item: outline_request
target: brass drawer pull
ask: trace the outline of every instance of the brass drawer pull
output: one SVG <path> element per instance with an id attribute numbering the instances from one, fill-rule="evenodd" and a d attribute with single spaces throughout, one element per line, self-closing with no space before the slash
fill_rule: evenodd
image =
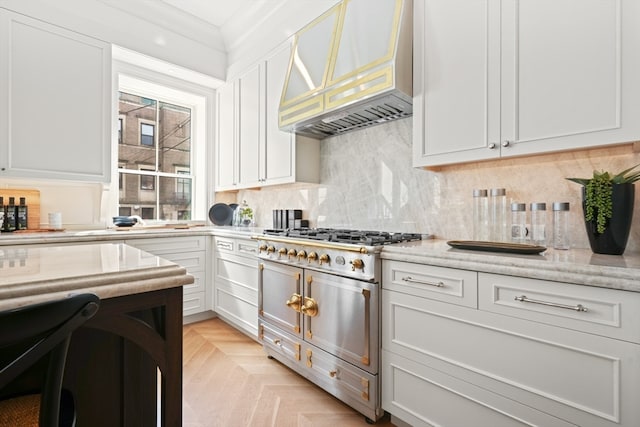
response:
<path id="1" fill-rule="evenodd" d="M 401 279 L 404 281 L 410 283 L 415 283 L 427 285 L 437 287 L 444 287 L 445 285 L 442 281 L 438 282 L 433 282 L 421 280 L 414 279 L 410 276 L 406 276 Z"/>
<path id="2" fill-rule="evenodd" d="M 556 303 L 532 299 L 529 298 L 524 295 L 520 296 L 516 296 L 515 299 L 517 301 L 530 303 L 537 304 L 554 307 L 572 310 L 579 312 L 587 312 L 588 310 L 587 308 L 580 304 L 575 305 L 575 306 Z"/>

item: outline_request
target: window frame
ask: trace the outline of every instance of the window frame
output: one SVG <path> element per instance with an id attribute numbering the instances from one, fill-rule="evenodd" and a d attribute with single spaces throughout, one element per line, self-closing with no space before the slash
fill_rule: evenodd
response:
<path id="1" fill-rule="evenodd" d="M 209 202 L 207 188 L 211 188 L 213 181 L 213 174 L 208 173 L 214 161 L 207 155 L 213 147 L 207 147 L 207 141 L 212 141 L 214 133 L 213 122 L 215 102 L 215 89 L 219 84 L 209 87 L 171 76 L 127 62 L 115 60 L 114 65 L 115 86 L 113 108 L 118 111 L 119 91 L 135 94 L 144 97 L 150 97 L 160 101 L 187 107 L 192 110 L 191 152 L 191 173 L 189 177 L 191 181 L 191 221 L 205 221 L 207 217 Z M 112 162 L 113 168 L 113 177 L 112 182 L 118 183 L 120 172 L 129 173 L 126 169 L 118 168 L 117 162 Z M 114 123 L 114 144 L 112 144 L 114 159 L 118 158 L 117 124 Z M 113 213 L 118 212 L 119 204 L 119 191 L 114 191 L 113 202 Z M 155 214 L 161 213 L 157 199 Z M 161 172 L 158 172 L 156 180 L 165 175 Z M 166 175 L 175 178 L 173 174 Z M 115 117 L 120 116 L 116 112 Z M 128 125 L 125 120 L 124 126 Z"/>

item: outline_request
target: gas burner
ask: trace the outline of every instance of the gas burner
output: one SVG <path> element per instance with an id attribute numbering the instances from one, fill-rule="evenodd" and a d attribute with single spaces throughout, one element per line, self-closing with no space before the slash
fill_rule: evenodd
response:
<path id="1" fill-rule="evenodd" d="M 263 234 L 302 239 L 307 239 L 312 240 L 371 246 L 381 245 L 412 241 L 421 240 L 423 235 L 415 233 L 396 233 L 380 231 L 356 230 L 324 228 L 300 228 L 296 229 L 286 229 L 282 230 L 274 229 L 270 229 L 264 230 Z"/>

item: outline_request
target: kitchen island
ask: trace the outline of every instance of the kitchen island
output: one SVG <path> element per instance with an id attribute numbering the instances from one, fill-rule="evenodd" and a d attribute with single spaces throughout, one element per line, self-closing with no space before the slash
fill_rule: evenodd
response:
<path id="1" fill-rule="evenodd" d="M 164 426 L 180 425 L 182 421 L 182 286 L 194 282 L 181 266 L 124 244 L 102 243 L 96 244 L 53 246 L 49 247 L 0 246 L 0 311 L 64 297 L 70 293 L 92 292 L 101 298 L 99 313 L 73 334 L 65 372 L 64 387 L 70 390 L 75 396 L 78 425 L 104 426 L 125 425 L 156 425 L 158 414 Z M 158 369 L 160 374 L 160 399 L 158 393 Z"/>

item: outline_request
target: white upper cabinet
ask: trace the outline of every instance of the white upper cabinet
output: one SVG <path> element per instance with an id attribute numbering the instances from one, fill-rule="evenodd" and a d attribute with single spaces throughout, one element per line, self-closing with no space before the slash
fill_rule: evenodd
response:
<path id="1" fill-rule="evenodd" d="M 633 0 L 526 0 L 512 1 L 427 0 L 414 3 L 414 57 L 414 166 L 429 166 L 574 149 L 635 141 L 640 134 L 640 94 L 640 29 L 635 21 L 640 14 L 640 4 Z"/>
<path id="2" fill-rule="evenodd" d="M 217 88 L 217 116 L 216 131 L 217 135 L 216 142 L 216 189 L 221 190 L 227 190 L 236 189 L 238 182 L 237 162 L 236 125 L 236 102 L 237 82 L 230 82 L 225 85 Z"/>
<path id="3" fill-rule="evenodd" d="M 249 70 L 238 79 L 239 91 L 239 131 L 238 135 L 239 155 L 239 177 L 241 186 L 250 187 L 259 186 L 261 181 L 260 170 L 261 160 L 259 150 L 264 140 L 264 126 L 263 122 L 264 106 L 262 100 L 263 80 L 261 64 Z"/>
<path id="4" fill-rule="evenodd" d="M 218 121 L 216 191 L 234 190 L 297 182 L 319 183 L 319 141 L 295 135 L 290 132 L 280 131 L 278 124 L 278 111 L 289 62 L 291 43 L 287 42 L 239 77 L 218 89 Z"/>
<path id="5" fill-rule="evenodd" d="M 263 108 L 260 101 L 261 75 L 260 67 L 256 66 L 238 78 L 219 88 L 217 92 L 218 105 L 217 110 L 216 175 L 216 191 L 235 190 L 242 188 L 259 186 L 259 148 L 264 138 L 263 128 L 260 119 Z"/>
<path id="6" fill-rule="evenodd" d="M 0 176 L 64 179 L 81 181 L 108 182 L 111 178 L 111 69 L 111 46 L 107 43 L 24 16 L 0 9 Z"/>

